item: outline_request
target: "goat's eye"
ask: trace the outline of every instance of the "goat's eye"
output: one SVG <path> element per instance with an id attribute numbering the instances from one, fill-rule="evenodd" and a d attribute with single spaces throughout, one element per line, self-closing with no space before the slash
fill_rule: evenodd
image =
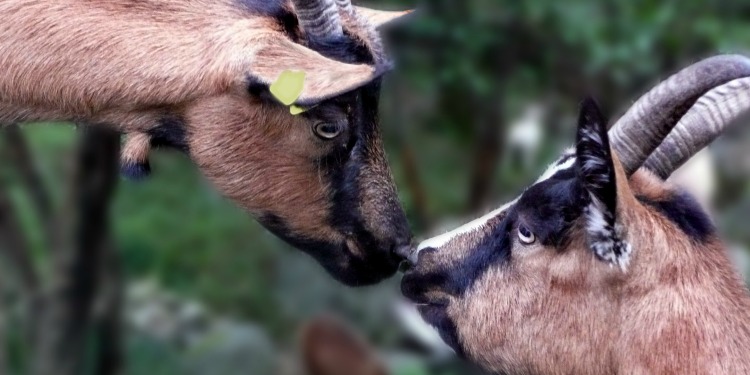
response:
<path id="1" fill-rule="evenodd" d="M 528 245 L 533 243 L 537 240 L 533 232 L 525 226 L 524 225 L 520 225 L 518 229 L 518 236 L 520 241 L 524 244 Z"/>
<path id="2" fill-rule="evenodd" d="M 344 124 L 332 123 L 318 123 L 314 125 L 313 129 L 316 135 L 321 138 L 328 140 L 333 139 L 339 136 L 343 132 L 344 128 Z"/>

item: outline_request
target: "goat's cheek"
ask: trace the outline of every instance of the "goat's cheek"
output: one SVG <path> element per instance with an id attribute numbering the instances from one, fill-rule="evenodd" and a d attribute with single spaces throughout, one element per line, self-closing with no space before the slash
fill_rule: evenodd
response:
<path id="1" fill-rule="evenodd" d="M 467 351 L 473 351 L 479 356 L 486 353 L 508 350 L 521 339 L 524 328 L 533 323 L 539 311 L 540 304 L 548 293 L 542 275 L 534 275 L 514 265 L 510 267 L 499 267 L 489 270 L 461 300 L 461 303 L 451 309 L 450 315 L 456 317 L 456 324 L 459 330 L 459 335 L 467 346 Z M 484 332 L 478 336 L 476 332 Z"/>
<path id="2" fill-rule="evenodd" d="M 507 287 L 514 285 L 513 280 L 532 274 L 545 272 L 550 265 L 555 252 L 539 244 L 524 245 L 517 242 L 512 247 L 510 260 L 502 274 L 498 273 L 496 283 L 501 278 L 506 281 L 502 284 Z"/>
<path id="3" fill-rule="evenodd" d="M 508 342 L 507 333 L 508 305 L 498 305 L 497 297 L 474 291 L 463 298 L 460 303 L 449 306 L 448 314 L 454 321 L 456 328 L 458 340 L 460 342 L 465 355 L 474 362 L 483 363 L 486 355 L 490 353 L 497 353 Z"/>

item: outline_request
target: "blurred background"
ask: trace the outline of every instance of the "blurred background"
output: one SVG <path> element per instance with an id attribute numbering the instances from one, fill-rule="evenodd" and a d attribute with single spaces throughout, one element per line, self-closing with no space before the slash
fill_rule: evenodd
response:
<path id="1" fill-rule="evenodd" d="M 295 349 L 300 327 L 319 313 L 332 312 L 345 318 L 379 349 L 394 375 L 478 374 L 430 342 L 402 313 L 397 302 L 399 276 L 376 287 L 354 290 L 335 284 L 313 260 L 276 239 L 240 210 L 214 192 L 183 154 L 159 150 L 152 155 L 153 176 L 145 182 L 127 182 L 103 172 L 93 180 L 76 172 L 79 165 L 106 172 L 117 160 L 96 157 L 118 141 L 117 135 L 76 132 L 71 125 L 34 124 L 10 129 L 0 135 L 0 244 L 0 374 L 30 374 L 34 363 L 51 354 L 85 359 L 85 374 L 174 375 L 294 374 Z M 577 103 L 587 94 L 596 97 L 613 119 L 620 115 L 638 96 L 681 67 L 717 53 L 750 53 L 750 3 L 743 0 L 703 1 L 657 1 L 634 0 L 588 1 L 432 0 L 423 4 L 406 0 L 359 2 L 380 9 L 420 8 L 422 14 L 386 32 L 398 68 L 385 82 L 381 112 L 384 137 L 401 198 L 419 240 L 485 212 L 521 192 L 572 140 Z M 703 196 L 743 270 L 750 234 L 746 227 L 750 213 L 750 132 L 738 126 L 678 177 Z M 75 207 L 76 197 L 95 190 L 103 207 Z M 93 221 L 84 233 L 68 233 L 64 230 L 82 217 Z M 68 343 L 62 353 L 56 353 L 49 335 Z M 86 240 L 99 244 L 80 250 L 69 244 Z M 82 301 L 94 298 L 94 310 L 85 314 Z M 70 185 L 85 187 L 71 192 Z M 111 203 L 111 215 L 103 208 Z"/>

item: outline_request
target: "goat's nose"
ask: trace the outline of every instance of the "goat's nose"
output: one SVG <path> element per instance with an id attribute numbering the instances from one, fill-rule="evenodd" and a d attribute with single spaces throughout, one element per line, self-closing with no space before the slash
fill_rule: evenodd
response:
<path id="1" fill-rule="evenodd" d="M 408 245 L 403 245 L 395 247 L 394 253 L 399 257 L 407 261 L 412 265 L 416 264 L 417 257 L 416 256 L 418 252 L 415 246 L 410 244 Z"/>

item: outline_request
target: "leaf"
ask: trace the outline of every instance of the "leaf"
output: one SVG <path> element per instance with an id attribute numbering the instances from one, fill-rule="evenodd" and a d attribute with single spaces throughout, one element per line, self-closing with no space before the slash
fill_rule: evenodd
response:
<path id="1" fill-rule="evenodd" d="M 293 104 L 299 97 L 303 91 L 306 74 L 304 71 L 285 70 L 280 75 L 276 81 L 270 86 L 270 91 L 274 96 L 277 99 L 283 104 L 288 106 Z"/>

